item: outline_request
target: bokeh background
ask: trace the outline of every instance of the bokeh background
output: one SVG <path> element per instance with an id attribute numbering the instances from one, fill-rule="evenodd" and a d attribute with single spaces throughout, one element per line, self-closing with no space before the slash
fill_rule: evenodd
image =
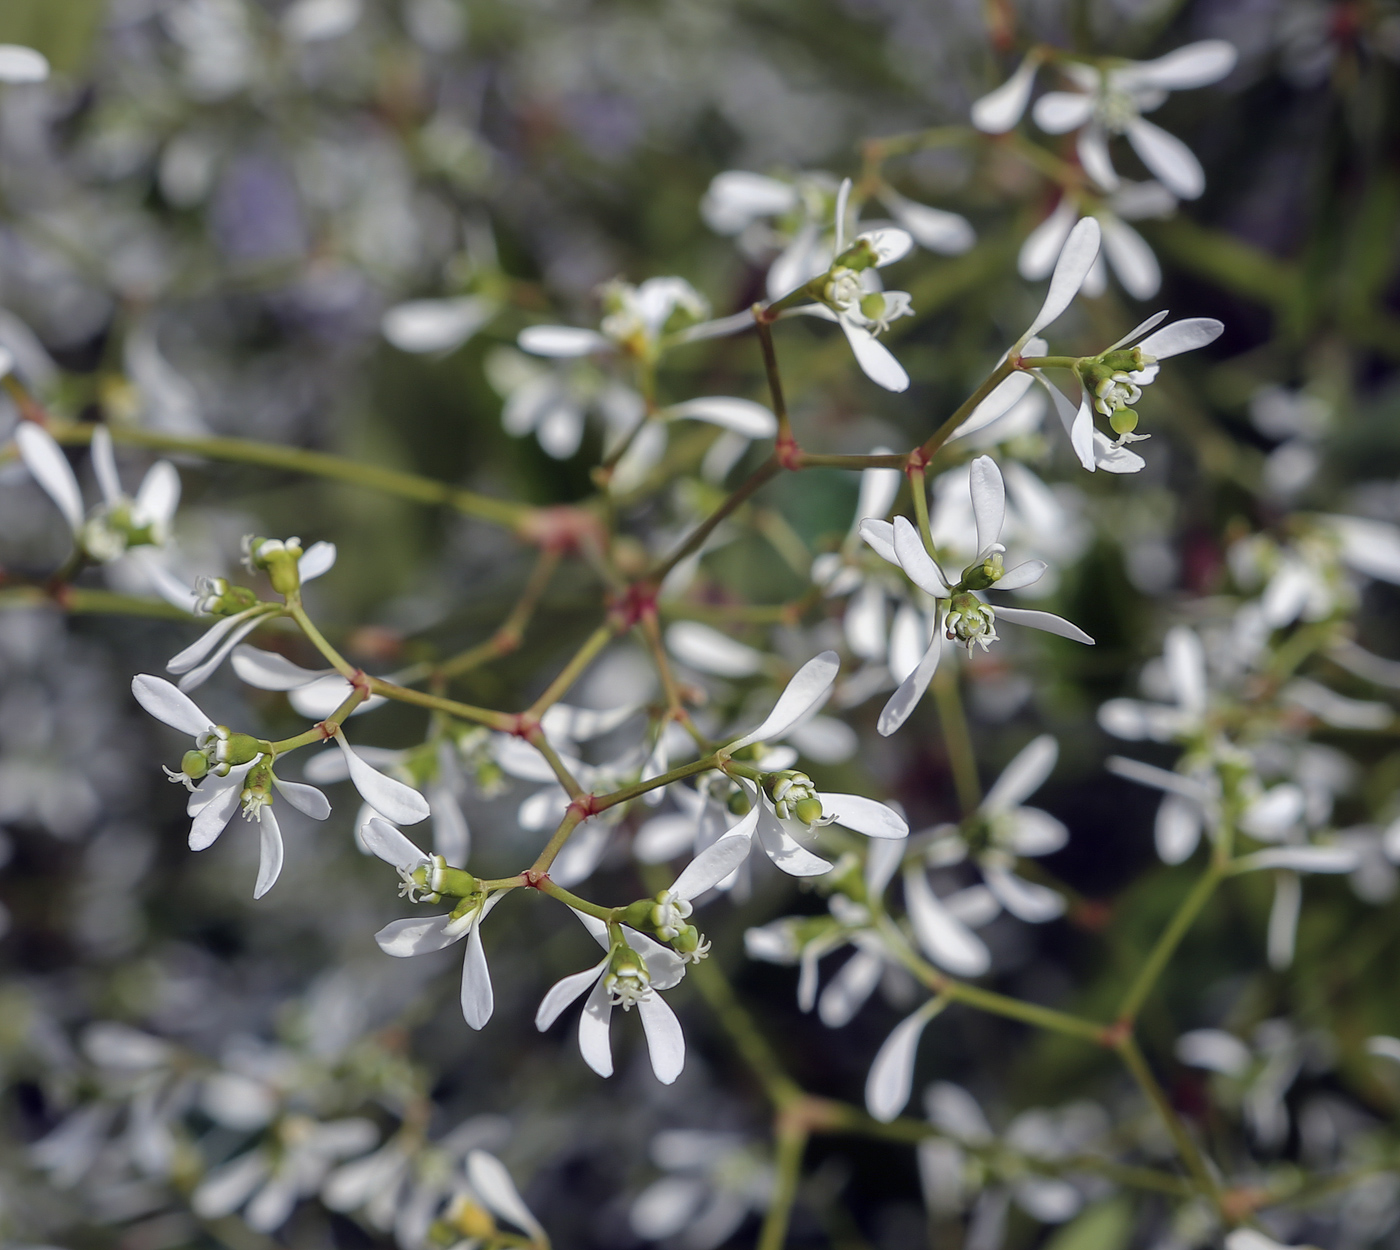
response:
<path id="1" fill-rule="evenodd" d="M 1061 765 L 1037 801 L 1070 825 L 1071 843 L 1044 866 L 1078 894 L 1066 923 L 988 929 L 1003 991 L 1101 1012 L 1186 888 L 1152 853 L 1154 796 L 1101 770 L 1112 745 L 1093 720 L 1102 699 L 1133 690 L 1169 616 L 1227 591 L 1227 539 L 1306 505 L 1400 521 L 1400 288 L 1396 284 L 1400 181 L 1400 10 L 1372 0 L 1036 0 L 297 0 L 3 0 L 0 39 L 43 49 L 54 78 L 0 93 L 0 337 L 56 412 L 180 434 L 219 434 L 317 448 L 542 505 L 591 497 L 602 423 L 564 460 L 501 428 L 517 330 L 538 320 L 596 324 L 600 282 L 680 274 L 726 314 L 762 296 L 764 265 L 706 227 L 698 203 L 723 170 L 854 172 L 866 138 L 959 124 L 1031 42 L 1144 58 L 1203 37 L 1235 43 L 1240 63 L 1217 87 L 1175 95 L 1155 119 L 1191 144 L 1207 170 L 1207 193 L 1166 218 L 1135 223 L 1163 264 L 1161 297 L 1140 305 L 1112 284 L 1070 327 L 1086 345 L 1110 340 L 1158 306 L 1225 321 L 1225 336 L 1156 386 L 1148 469 L 1133 479 L 1079 476 L 1063 440 L 1029 435 L 1024 451 L 1054 483 L 1066 518 L 1054 605 L 1099 639 L 1095 650 L 1015 637 L 961 670 L 984 782 L 1038 731 L 1060 737 Z M 545 987 L 593 956 L 562 909 L 512 898 L 487 929 L 498 1008 L 488 1031 L 466 1030 L 456 1006 L 457 955 L 390 961 L 371 935 L 402 912 L 384 867 L 353 850 L 348 786 L 326 826 L 286 820 L 288 865 L 275 891 L 253 904 L 254 840 L 236 828 L 200 856 L 186 850 L 180 794 L 158 772 L 180 748 L 129 699 L 130 674 L 157 671 L 194 633 L 178 620 L 60 613 L 0 588 L 0 891 L 8 930 L 0 944 L 0 1237 L 11 1243 L 140 1249 L 390 1244 L 372 1221 L 306 1200 L 274 1235 L 189 1213 L 188 1190 L 238 1132 L 196 1108 L 184 1116 L 165 1175 L 131 1169 L 116 1109 L 83 1149 L 34 1151 L 79 1106 L 123 1106 L 134 1071 L 126 1025 L 176 1048 L 187 1073 L 227 1069 L 314 1118 L 422 1116 L 437 1136 L 462 1123 L 505 1159 L 558 1247 L 632 1247 L 631 1203 L 662 1172 L 648 1148 L 662 1129 L 732 1132 L 761 1172 L 770 1130 L 764 1101 L 716 1023 L 688 987 L 674 995 L 691 1046 L 685 1076 L 669 1089 L 652 1079 L 637 1029 L 617 1029 L 618 1075 L 603 1083 L 580 1063 L 569 1027 L 537 1035 L 532 1013 Z M 453 513 L 295 474 L 177 457 L 186 495 L 177 533 L 189 573 L 231 569 L 244 532 L 334 540 L 341 558 L 310 596 L 316 617 L 353 658 L 381 672 L 488 638 L 524 585 L 530 554 L 498 531 Z M 1055 203 L 1056 189 L 1002 142 L 972 137 L 890 163 L 906 195 L 966 215 L 979 239 L 963 256 L 922 258 L 901 275 L 917 310 L 892 339 L 914 385 L 897 397 L 872 387 L 826 328 L 785 322 L 777 338 L 803 445 L 848 453 L 917 443 L 974 387 L 1040 300 L 1014 268 L 1019 244 Z M 1207 912 L 1143 1021 L 1180 1106 L 1209 1120 L 1208 1091 L 1169 1051 L 1182 1028 L 1280 1014 L 1351 1037 L 1400 1030 L 1394 994 L 1395 904 L 1357 898 L 1342 878 L 1311 887 L 1294 969 L 1260 972 L 1268 887 L 1247 882 Z M 744 928 L 825 903 L 774 874 L 743 904 L 720 900 L 705 926 L 746 1004 L 807 1087 L 859 1103 L 869 1061 L 914 994 L 897 977 L 853 1024 L 829 1031 L 796 1010 L 792 970 L 743 960 Z M 878 1248 L 962 1244 L 956 1226 L 929 1224 L 911 1149 L 836 1138 L 813 1146 L 790 1244 Z M 918 1072 L 973 1088 L 995 1115 L 1087 1095 L 1116 1112 L 1125 1092 L 1099 1053 L 957 1010 L 928 1033 Z M 855 476 L 833 469 L 782 479 L 703 570 L 708 598 L 779 604 L 802 594 L 809 555 L 841 540 L 855 505 Z M 952 777 L 931 705 L 890 742 L 873 737 L 876 699 L 849 711 L 863 748 L 822 776 L 830 787 L 882 787 L 920 828 L 955 815 Z M 585 564 L 565 562 L 519 650 L 456 683 L 467 702 L 523 707 L 601 617 L 599 583 Z M 463 796 L 478 874 L 510 873 L 545 840 L 516 820 L 529 789 L 478 758 Z M 0 560 L 12 585 L 41 580 L 66 557 L 67 533 L 46 499 L 13 464 L 0 483 Z M 742 337 L 692 345 L 667 362 L 661 397 L 766 396 L 755 341 Z M 465 294 L 500 304 L 485 328 L 442 351 L 404 351 L 385 340 L 383 314 L 405 300 Z M 1304 482 L 1277 489 L 1279 433 L 1258 416 L 1271 386 L 1316 398 Z M 1383 737 L 1353 750 L 1357 780 L 1339 799 L 1345 823 L 1377 819 L 1400 783 L 1400 756 Z M 200 698 L 219 718 L 289 735 L 306 724 L 285 702 L 220 673 Z M 629 642 L 607 652 L 573 699 L 596 707 L 656 697 L 643 652 Z M 1296 1107 L 1346 1086 L 1358 1124 L 1378 1124 L 1395 1109 L 1395 1086 L 1317 1064 L 1288 1095 Z M 625 522 L 644 543 L 720 498 L 714 485 L 685 474 Z M 742 631 L 791 667 L 838 628 L 818 610 L 799 627 Z M 624 825 L 588 891 L 611 903 L 643 893 L 626 837 Z M 1393 657 L 1400 600 L 1378 583 L 1368 589 L 1360 640 Z M 359 724 L 357 741 L 397 748 L 423 732 L 418 714 L 392 707 Z M 757 679 L 716 685 L 734 711 L 768 687 Z M 1041 1226 L 1013 1215 L 1009 1244 L 1036 1245 Z M 151 458 L 123 450 L 124 475 Z"/>

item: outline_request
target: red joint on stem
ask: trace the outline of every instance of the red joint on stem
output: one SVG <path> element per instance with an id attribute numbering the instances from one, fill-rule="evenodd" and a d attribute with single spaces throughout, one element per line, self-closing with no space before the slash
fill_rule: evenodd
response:
<path id="1" fill-rule="evenodd" d="M 801 448 L 793 437 L 789 434 L 780 437 L 775 444 L 775 455 L 784 469 L 795 472 L 802 468 L 802 455 Z"/>
<path id="2" fill-rule="evenodd" d="M 1132 1037 L 1134 1030 L 1134 1021 L 1128 1018 L 1123 1018 L 1101 1030 L 1098 1041 L 1106 1048 L 1117 1049 Z"/>
<path id="3" fill-rule="evenodd" d="M 540 888 L 541 884 L 548 879 L 548 872 L 534 869 L 528 869 L 522 874 L 526 884 L 532 888 Z"/>
<path id="4" fill-rule="evenodd" d="M 499 655 L 507 655 L 519 648 L 521 644 L 521 637 L 518 631 L 507 631 L 503 630 L 498 632 L 493 636 L 491 643 L 493 650 Z"/>
<path id="5" fill-rule="evenodd" d="M 71 607 L 73 590 L 71 584 L 64 582 L 53 582 L 48 589 L 48 593 L 58 607 L 66 611 Z"/>
<path id="6" fill-rule="evenodd" d="M 360 690 L 367 698 L 371 693 L 371 688 L 370 679 L 363 669 L 356 669 L 349 679 L 349 683 L 353 689 Z"/>
<path id="7" fill-rule="evenodd" d="M 654 618 L 657 612 L 656 601 L 657 587 L 651 581 L 641 581 L 629 585 L 626 590 L 612 599 L 609 606 L 609 615 L 619 633 L 630 628 L 647 617 Z"/>
<path id="8" fill-rule="evenodd" d="M 503 732 L 528 740 L 539 733 L 541 729 L 540 718 L 532 717 L 525 713 L 508 716 Z"/>
<path id="9" fill-rule="evenodd" d="M 913 473 L 925 470 L 930 463 L 930 458 L 920 446 L 915 448 L 908 454 L 904 468 L 905 475 L 912 477 Z"/>
<path id="10" fill-rule="evenodd" d="M 559 554 L 577 551 L 585 547 L 601 549 L 607 540 L 606 531 L 597 517 L 578 507 L 561 505 L 534 509 L 521 520 L 518 532 L 523 540 L 548 552 Z"/>
<path id="11" fill-rule="evenodd" d="M 335 737 L 336 727 L 328 725 L 327 721 L 320 721 L 313 728 L 320 734 L 323 741 L 327 741 Z"/>
<path id="12" fill-rule="evenodd" d="M 599 804 L 599 797 L 591 793 L 578 796 L 570 802 L 568 810 L 579 815 L 580 821 L 588 819 L 604 809 Z"/>

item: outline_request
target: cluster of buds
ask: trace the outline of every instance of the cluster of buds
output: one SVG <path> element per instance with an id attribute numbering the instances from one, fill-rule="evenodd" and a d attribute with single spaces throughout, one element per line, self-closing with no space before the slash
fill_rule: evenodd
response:
<path id="1" fill-rule="evenodd" d="M 1108 418 L 1112 429 L 1119 436 L 1118 445 L 1151 437 L 1134 433 L 1138 422 L 1138 415 L 1133 406 L 1141 399 L 1141 386 L 1152 380 L 1151 367 L 1157 360 L 1136 347 L 1109 351 L 1098 357 L 1080 359 L 1076 365 L 1076 372 L 1087 391 L 1094 396 L 1094 407 L 1102 415 Z"/>
<path id="2" fill-rule="evenodd" d="M 790 769 L 765 775 L 763 784 L 778 817 L 782 819 L 796 819 L 809 829 L 830 822 L 824 818 L 822 804 L 812 780 L 807 774 Z"/>
<path id="3" fill-rule="evenodd" d="M 999 638 L 995 626 L 995 610 L 991 605 L 979 599 L 969 591 L 965 590 L 951 595 L 945 622 L 945 635 L 948 640 L 965 644 L 970 653 L 975 646 L 980 644 L 985 652 Z M 990 558 L 986 563 L 1000 562 L 1000 555 Z"/>
<path id="4" fill-rule="evenodd" d="M 293 537 L 283 540 L 262 538 L 249 535 L 243 539 L 243 563 L 250 573 L 261 570 L 266 572 L 274 589 L 284 596 L 292 596 L 300 592 L 301 580 L 298 561 L 304 553 L 299 538 Z"/>
<path id="5" fill-rule="evenodd" d="M 256 594 L 249 588 L 230 584 L 225 578 L 202 576 L 196 580 L 194 610 L 197 614 L 217 616 L 235 616 L 256 605 L 258 601 Z"/>
<path id="6" fill-rule="evenodd" d="M 186 752 L 182 758 L 180 771 L 176 771 L 163 766 L 169 779 L 193 792 L 196 784 L 211 774 L 218 777 L 227 776 L 233 767 L 253 762 L 261 756 L 272 756 L 269 744 L 246 734 L 233 732 L 225 726 L 215 725 L 195 737 L 195 748 Z"/>
<path id="7" fill-rule="evenodd" d="M 412 902 L 436 903 L 444 897 L 455 897 L 465 902 L 474 901 L 477 905 L 481 900 L 475 898 L 479 890 L 479 883 L 473 875 L 463 870 L 447 866 L 444 856 L 434 855 L 425 858 L 414 867 L 398 866 L 401 883 L 398 897 L 406 897 Z"/>
<path id="8" fill-rule="evenodd" d="M 603 985 L 608 994 L 610 1005 L 630 1010 L 636 1003 L 648 1001 L 652 994 L 650 974 L 642 957 L 623 941 L 616 941 L 611 950 L 608 966 L 603 978 Z"/>

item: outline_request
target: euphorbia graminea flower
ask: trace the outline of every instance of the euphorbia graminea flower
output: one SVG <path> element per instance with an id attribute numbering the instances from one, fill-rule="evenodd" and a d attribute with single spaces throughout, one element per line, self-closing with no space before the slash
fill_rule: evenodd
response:
<path id="1" fill-rule="evenodd" d="M 1022 62 L 1006 82 L 974 102 L 971 108 L 971 119 L 975 127 L 984 133 L 1001 134 L 1012 130 L 1020 120 L 1029 101 L 1036 73 L 1043 58 L 1038 51 L 1032 51 Z"/>
<path id="2" fill-rule="evenodd" d="M 338 726 L 333 736 L 343 755 L 349 777 L 365 802 L 387 820 L 397 824 L 414 824 L 428 817 L 431 811 L 427 800 L 413 788 L 382 773 L 365 761 L 349 745 Z"/>
<path id="3" fill-rule="evenodd" d="M 599 332 L 572 326 L 546 325 L 528 327 L 518 335 L 518 345 L 525 351 L 538 356 L 571 358 L 619 350 L 641 359 L 654 359 L 660 349 L 663 336 L 677 315 L 689 325 L 702 320 L 709 314 L 709 303 L 686 281 L 677 277 L 656 277 L 635 286 L 618 281 L 607 283 L 601 290 L 605 314 Z"/>
<path id="4" fill-rule="evenodd" d="M 959 255 L 969 250 L 976 241 L 976 236 L 970 224 L 960 215 L 909 200 L 886 185 L 877 190 L 877 196 L 895 219 L 921 247 L 938 254 Z"/>
<path id="5" fill-rule="evenodd" d="M 1079 129 L 1078 150 L 1083 169 L 1101 186 L 1112 191 L 1119 181 L 1108 154 L 1108 137 L 1123 133 L 1145 165 L 1169 190 L 1184 199 L 1196 199 L 1204 189 L 1204 174 L 1198 160 L 1185 144 L 1140 116 L 1161 106 L 1171 91 L 1205 86 L 1227 76 L 1238 58 L 1234 46 L 1217 39 L 1191 44 L 1150 62 L 1130 62 L 1103 69 L 1078 62 L 1065 62 L 1061 68 L 1085 93 L 1051 92 L 1037 100 L 1033 113 L 1036 124 L 1045 132 L 1057 134 Z"/>
<path id="6" fill-rule="evenodd" d="M 650 1242 L 678 1237 L 687 1250 L 712 1250 L 729 1242 L 749 1215 L 765 1212 L 771 1200 L 774 1172 L 770 1161 L 739 1134 L 687 1129 L 669 1129 L 655 1135 L 649 1149 L 652 1162 L 665 1173 L 633 1199 L 629 1217 L 634 1234 Z"/>
<path id="7" fill-rule="evenodd" d="M 779 868 L 792 875 L 809 876 L 826 873 L 832 865 L 801 846 L 789 831 L 834 823 L 875 838 L 906 838 L 909 826 L 888 806 L 862 796 L 817 791 L 808 775 L 791 770 L 765 773 L 759 783 L 746 778 L 742 783 L 755 809 L 738 828 L 748 827 L 749 837 L 756 831 L 762 848 Z M 815 714 L 828 698 L 840 665 L 835 652 L 825 651 L 806 663 L 790 681 L 766 719 L 758 727 L 721 749 L 727 758 L 749 746 L 781 738 Z"/>
<path id="8" fill-rule="evenodd" d="M 902 229 L 887 227 L 859 233 L 848 245 L 845 238 L 845 219 L 851 183 L 849 179 L 843 182 L 836 200 L 834 260 L 826 273 L 811 280 L 805 289 L 820 302 L 801 306 L 792 311 L 838 321 L 862 370 L 873 381 L 888 390 L 902 393 L 909 385 L 908 375 L 892 354 L 874 337 L 894 320 L 914 312 L 907 291 L 881 291 L 875 271 L 904 257 L 912 246 L 912 237 Z"/>
<path id="9" fill-rule="evenodd" d="M 999 540 L 1005 519 L 1005 486 L 995 462 L 983 455 L 972 462 L 970 485 L 977 535 L 977 557 L 951 585 L 925 548 L 921 537 L 905 517 L 897 517 L 893 525 L 869 519 L 861 524 L 861 535 L 880 556 L 901 568 L 914 584 L 938 601 L 932 637 L 923 658 L 883 708 L 878 724 L 879 733 L 888 736 L 902 725 L 927 689 L 938 664 L 944 638 L 964 643 L 970 649 L 979 643 L 985 650 L 997 637 L 995 623 L 999 618 L 1092 645 L 1094 640 L 1071 623 L 1043 611 L 989 605 L 983 596 L 988 589 L 1009 590 L 1031 585 L 1041 577 L 1047 566 L 1035 559 L 1006 570 L 1001 557 L 1005 549 Z"/>
<path id="10" fill-rule="evenodd" d="M 283 864 L 283 846 L 279 826 L 271 805 L 273 787 L 295 808 L 314 819 L 324 820 L 331 811 L 325 796 L 312 786 L 280 780 L 273 771 L 273 761 L 268 743 L 217 725 L 182 692 L 161 678 L 140 674 L 133 679 L 132 693 L 143 708 L 162 722 L 195 737 L 195 747 L 184 755 L 181 771 L 165 770 L 172 781 L 182 784 L 191 791 L 187 813 L 193 817 L 189 838 L 190 849 L 197 851 L 207 848 L 218 838 L 242 802 L 245 818 L 258 821 L 260 840 L 260 867 L 253 897 L 260 898 L 274 885 Z"/>
<path id="11" fill-rule="evenodd" d="M 684 1067 L 685 1045 L 681 1026 L 670 1006 L 662 999 L 659 992 L 676 986 L 685 974 L 685 961 L 679 954 L 626 926 L 616 926 L 621 940 L 614 942 L 607 925 L 593 917 L 574 912 L 607 953 L 596 966 L 561 979 L 545 994 L 535 1017 L 536 1026 L 541 1032 L 549 1028 L 566 1008 L 585 992 L 589 993 L 579 1020 L 578 1041 L 583 1060 L 602 1077 L 613 1073 L 610 1034 L 612 1007 L 620 1005 L 628 1012 L 635 1005 L 643 1024 L 654 1074 L 664 1085 L 673 1083 Z"/>
<path id="12" fill-rule="evenodd" d="M 1049 734 L 1036 738 L 1012 759 L 976 810 L 959 825 L 940 826 L 931 831 L 932 840 L 925 853 L 925 862 L 934 867 L 952 866 L 968 858 L 975 860 L 989 889 L 1003 908 L 1025 922 L 1044 923 L 1064 913 L 1064 899 L 1056 891 L 1024 879 L 1014 872 L 1018 858 L 1051 855 L 1067 844 L 1069 832 L 1059 820 L 1040 809 L 1023 805 L 1051 774 L 1058 756 L 1058 742 Z"/>
<path id="13" fill-rule="evenodd" d="M 473 892 L 459 902 L 454 911 L 426 918 L 410 918 L 389 923 L 375 935 L 379 946 L 388 954 L 401 958 L 440 950 L 467 937 L 461 989 L 461 1005 L 464 1019 L 472 1029 L 483 1029 L 494 1009 L 494 996 L 479 925 L 504 895 Z M 391 825 L 375 817 L 366 824 L 362 836 L 370 851 L 396 868 L 405 885 L 401 891 L 413 900 L 435 901 L 458 879 L 468 875 L 448 868 L 442 856 L 429 857 Z"/>
<path id="14" fill-rule="evenodd" d="M 169 461 L 159 461 L 148 470 L 134 499 L 126 495 L 120 484 L 111 437 L 106 427 L 98 426 L 91 439 L 91 463 L 104 500 L 85 517 L 79 485 L 63 451 L 49 433 L 39 425 L 24 420 L 14 433 L 22 461 L 33 477 L 56 504 L 71 528 L 76 546 L 92 561 L 107 564 L 140 547 L 160 548 L 168 542 L 181 491 L 179 475 Z"/>
<path id="15" fill-rule="evenodd" d="M 256 1232 L 271 1233 L 287 1221 L 298 1201 L 315 1193 L 337 1160 L 362 1153 L 374 1145 L 379 1133 L 371 1121 L 357 1117 L 321 1123 L 302 1115 L 288 1115 L 278 1123 L 275 1143 L 264 1144 L 208 1171 L 190 1197 L 191 1209 L 202 1219 L 217 1219 L 242 1209 L 245 1222 Z"/>
<path id="16" fill-rule="evenodd" d="M 166 665 L 167 671 L 181 675 L 179 688 L 186 691 L 197 688 L 211 676 L 240 642 L 270 616 L 282 611 L 280 604 L 259 602 L 251 589 L 232 585 L 223 578 L 201 578 L 196 587 L 195 612 L 220 617 L 200 638 L 173 657 Z M 295 560 L 300 585 L 323 575 L 334 565 L 337 553 L 334 544 L 317 541 Z M 283 548 L 299 548 L 299 539 L 286 539 Z"/>

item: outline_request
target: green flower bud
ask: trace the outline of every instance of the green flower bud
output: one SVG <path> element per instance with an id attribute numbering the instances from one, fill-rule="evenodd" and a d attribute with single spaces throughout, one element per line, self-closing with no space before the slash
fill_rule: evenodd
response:
<path id="1" fill-rule="evenodd" d="M 265 743 L 248 734 L 233 733 L 219 739 L 215 748 L 215 760 L 221 764 L 238 765 L 250 762 L 266 752 Z"/>
<path id="2" fill-rule="evenodd" d="M 209 771 L 209 761 L 204 752 L 197 750 L 190 750 L 185 753 L 181 762 L 181 771 L 192 780 L 197 781 L 203 779 Z"/>
<path id="3" fill-rule="evenodd" d="M 266 571 L 274 589 L 284 596 L 291 596 L 300 590 L 300 576 L 297 562 L 303 553 L 299 539 L 295 537 L 283 540 L 252 537 L 245 540 L 246 561 L 250 569 L 261 569 Z"/>
<path id="4" fill-rule="evenodd" d="M 196 584 L 197 597 L 195 607 L 197 612 L 208 615 L 221 616 L 235 615 L 255 605 L 258 601 L 256 593 L 248 587 L 233 586 L 224 578 L 200 577 Z"/>
<path id="5" fill-rule="evenodd" d="M 960 585 L 964 590 L 984 590 L 995 584 L 1005 573 L 1002 553 L 994 553 L 985 559 L 968 566 L 962 573 Z"/>
<path id="6" fill-rule="evenodd" d="M 434 892 L 444 896 L 454 897 L 465 900 L 477 894 L 479 890 L 479 882 L 474 876 L 464 870 L 439 865 L 434 871 L 431 886 Z"/>
<path id="7" fill-rule="evenodd" d="M 796 817 L 809 826 L 820 820 L 822 815 L 820 800 L 816 796 L 815 786 L 809 776 L 796 770 L 786 770 L 768 775 L 764 778 L 765 790 L 773 801 L 776 814 L 783 819 Z"/>
<path id="8" fill-rule="evenodd" d="M 1133 432 L 1138 425 L 1138 415 L 1133 409 L 1125 407 L 1115 410 L 1110 416 L 1109 420 L 1112 430 L 1121 436 Z"/>
<path id="9" fill-rule="evenodd" d="M 727 810 L 732 814 L 740 817 L 747 815 L 751 808 L 751 802 L 747 791 L 740 787 L 736 787 L 734 791 L 729 795 L 726 804 Z"/>
<path id="10" fill-rule="evenodd" d="M 635 902 L 627 907 L 623 913 L 621 919 L 623 923 L 634 929 L 643 929 L 654 926 L 657 907 L 656 901 L 652 899 L 643 899 Z"/>
<path id="11" fill-rule="evenodd" d="M 820 800 L 814 796 L 798 801 L 795 805 L 793 810 L 797 819 L 805 825 L 811 826 L 821 819 L 823 812 Z"/>

